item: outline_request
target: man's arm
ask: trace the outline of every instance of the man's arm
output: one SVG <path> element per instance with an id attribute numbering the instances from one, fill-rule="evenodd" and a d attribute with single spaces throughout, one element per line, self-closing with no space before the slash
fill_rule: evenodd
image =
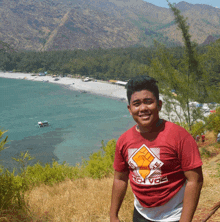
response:
<path id="1" fill-rule="evenodd" d="M 124 172 L 121 172 L 115 171 L 114 176 L 113 186 L 112 191 L 112 195 L 110 213 L 110 222 L 119 222 L 118 215 L 119 210 L 123 201 L 124 197 L 126 193 L 128 182 L 128 171 Z"/>
<path id="2" fill-rule="evenodd" d="M 202 188 L 203 183 L 203 179 L 202 168 L 200 167 L 197 168 L 192 170 L 186 171 L 184 173 L 187 180 L 187 182 L 184 195 L 183 203 L 183 207 L 182 214 L 180 220 L 180 222 L 191 222 L 197 206 L 199 200 L 200 194 L 200 192 Z"/>

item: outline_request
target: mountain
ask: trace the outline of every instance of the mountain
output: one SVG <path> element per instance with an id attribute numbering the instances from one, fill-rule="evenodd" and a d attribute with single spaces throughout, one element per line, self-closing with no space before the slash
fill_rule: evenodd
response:
<path id="1" fill-rule="evenodd" d="M 208 45 L 215 42 L 217 39 L 218 38 L 211 36 L 213 35 L 209 35 L 206 39 L 202 44 L 203 45 Z"/>
<path id="2" fill-rule="evenodd" d="M 46 42 L 43 48 L 44 50 L 61 49 L 81 49 L 98 48 L 127 47 L 131 45 L 137 44 L 139 40 L 137 34 L 140 31 L 135 26 L 121 19 L 120 20 L 105 14 L 106 13 L 99 12 L 89 9 L 71 9 L 64 15 L 60 23 L 52 32 Z"/>
<path id="3" fill-rule="evenodd" d="M 111 48 L 135 46 L 150 46 L 153 44 L 154 39 L 168 46 L 180 45 L 183 44 L 181 32 L 177 29 L 172 11 L 170 9 L 159 7 L 141 0 L 44 0 L 0 0 L 0 16 L 1 20 L 0 27 L 0 41 L 7 43 L 13 48 L 19 50 L 56 50 L 71 49 Z M 174 6 L 181 10 L 184 17 L 188 17 L 188 23 L 192 40 L 196 40 L 201 45 L 210 34 L 216 39 L 220 37 L 220 9 L 201 4 L 191 4 L 184 2 L 180 2 Z"/>
<path id="4" fill-rule="evenodd" d="M 190 33 L 192 37 L 192 41 L 196 41 L 198 44 L 202 44 L 209 35 L 211 35 L 216 38 L 220 38 L 220 9 L 207 5 L 203 4 L 195 4 L 195 5 L 184 2 L 179 3 L 174 6 L 181 10 L 182 14 L 187 20 L 188 24 L 190 28 Z M 176 31 L 174 26 L 165 30 L 168 34 L 166 35 L 170 38 L 168 39 L 178 40 L 182 39 L 181 33 Z"/>

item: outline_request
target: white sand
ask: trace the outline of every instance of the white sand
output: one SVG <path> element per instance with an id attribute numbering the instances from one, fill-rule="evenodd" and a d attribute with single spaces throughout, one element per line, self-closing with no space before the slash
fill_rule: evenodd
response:
<path id="1" fill-rule="evenodd" d="M 105 82 L 98 82 L 100 81 L 94 82 L 95 81 L 84 82 L 80 79 L 64 77 L 63 78 L 57 77 L 59 78 L 58 82 L 53 80 L 56 79 L 51 76 L 31 76 L 31 74 L 19 73 L 0 72 L 0 78 L 7 78 L 20 79 L 36 81 L 47 81 L 51 83 L 60 84 L 68 86 L 69 89 L 74 90 L 88 92 L 93 94 L 97 94 L 103 96 L 111 97 L 123 100 L 127 100 L 126 94 L 126 90 L 124 86 L 121 86 Z"/>
<path id="2" fill-rule="evenodd" d="M 51 76 L 31 76 L 31 74 L 22 73 L 18 73 L 0 72 L 0 78 L 7 78 L 20 79 L 36 81 L 47 81 L 51 83 L 64 85 L 68 87 L 69 89 L 79 91 L 87 92 L 93 94 L 97 94 L 101 96 L 111 97 L 113 98 L 122 100 L 127 101 L 126 90 L 124 86 L 115 85 L 110 83 L 97 81 L 97 82 L 92 81 L 88 82 L 84 82 L 80 79 L 64 77 L 63 78 L 57 77 L 59 78 L 58 82 L 53 80 L 56 79 Z M 175 112 L 173 110 L 170 114 L 170 117 L 171 115 L 173 121 L 179 121 Z M 167 114 L 164 113 L 164 109 L 162 109 L 160 113 L 160 117 L 163 118 L 168 119 Z M 181 113 L 181 109 L 178 105 L 176 108 L 177 109 L 179 113 Z M 163 100 L 163 96 L 161 94 L 159 98 Z"/>

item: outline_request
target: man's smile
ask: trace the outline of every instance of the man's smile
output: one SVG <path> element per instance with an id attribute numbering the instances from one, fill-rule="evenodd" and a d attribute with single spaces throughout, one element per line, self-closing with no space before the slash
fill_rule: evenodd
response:
<path id="1" fill-rule="evenodd" d="M 130 103 L 128 106 L 129 111 L 132 116 L 137 123 L 137 124 L 142 132 L 151 131 L 156 125 L 159 119 L 159 113 L 162 103 L 161 101 L 157 101 L 156 98 L 153 93 L 147 90 L 142 90 L 136 92 L 132 94 L 131 98 Z"/>
<path id="2" fill-rule="evenodd" d="M 145 120 L 146 118 L 146 120 L 150 118 L 151 114 L 140 114 L 139 116 L 140 118 Z"/>

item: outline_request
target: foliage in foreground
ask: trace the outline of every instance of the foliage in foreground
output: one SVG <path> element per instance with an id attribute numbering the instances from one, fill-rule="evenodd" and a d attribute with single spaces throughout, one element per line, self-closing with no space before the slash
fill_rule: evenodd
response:
<path id="1" fill-rule="evenodd" d="M 73 167 L 65 163 L 59 164 L 55 161 L 51 164 L 45 164 L 44 166 L 38 163 L 32 166 L 28 166 L 28 162 L 33 158 L 29 155 L 28 151 L 25 153 L 21 153 L 20 158 L 16 159 L 12 158 L 21 164 L 21 172 L 15 177 L 15 169 L 12 173 L 5 169 L 0 173 L 0 185 L 1 183 L 0 192 L 0 211 L 10 209 L 13 205 L 17 206 L 23 210 L 25 205 L 24 198 L 24 193 L 32 188 L 41 184 L 49 185 L 53 186 L 55 184 L 63 181 L 68 178 L 74 180 L 80 178 L 90 177 L 95 179 L 99 179 L 111 175 L 113 172 L 113 167 L 114 156 L 116 145 L 116 140 L 114 139 L 109 141 L 105 146 L 102 141 L 102 146 L 100 150 L 90 155 L 89 160 L 84 159 L 82 164 Z M 202 147 L 200 151 L 202 157 L 205 158 L 212 156 L 212 154 L 206 147 Z M 202 123 L 198 123 L 192 128 L 197 134 L 198 130 L 204 130 Z M 4 144 L 7 142 L 3 139 Z"/>
<path id="2" fill-rule="evenodd" d="M 23 178 L 19 178 L 18 176 L 14 176 L 14 170 L 12 173 L 7 170 L 5 170 L 4 173 L 1 173 L 0 178 L 0 185 L 1 183 L 0 190 L 0 211 L 3 210 L 9 209 L 14 205 L 19 206 L 17 207 L 22 208 L 25 204 L 24 205 L 23 191 L 25 190 L 26 184 L 24 184 L 24 182 Z"/>
<path id="3" fill-rule="evenodd" d="M 115 155 L 116 140 L 113 139 L 108 142 L 106 146 L 104 144 L 102 140 L 102 145 L 101 150 L 95 153 L 91 154 L 88 161 L 85 161 L 84 159 L 82 169 L 84 175 L 89 177 L 96 178 L 101 178 L 109 175 L 114 172 L 113 171 L 114 153 Z"/>
<path id="4" fill-rule="evenodd" d="M 18 178 L 14 176 L 14 170 L 11 174 L 7 169 L 5 170 L 1 165 L 0 172 L 0 185 L 1 183 L 0 190 L 0 211 L 6 209 L 7 209 L 14 203 L 16 203 L 20 208 L 22 207 L 24 203 L 22 194 L 21 193 L 21 192 L 25 186 L 23 186 L 23 181 L 22 179 L 18 181 L 17 179 Z M 6 146 L 8 136 L 7 135 L 4 139 L 3 136 L 6 131 L 1 131 L 0 129 L 0 140 L 1 138 L 0 145 L 0 151 L 2 151 L 8 147 L 5 147 L 5 144 Z"/>
<path id="5" fill-rule="evenodd" d="M 211 114 L 206 118 L 207 130 L 212 131 L 216 134 L 214 135 L 217 136 L 217 135 L 220 130 L 220 107 L 217 107 L 216 110 L 216 112 Z"/>
<path id="6" fill-rule="evenodd" d="M 33 166 L 27 166 L 25 170 L 23 171 L 22 176 L 25 172 L 25 176 L 27 184 L 31 186 L 35 186 L 43 183 L 47 185 L 52 185 L 55 183 L 63 181 L 67 178 L 72 179 L 82 178 L 85 177 L 100 178 L 108 176 L 113 172 L 113 165 L 115 149 L 116 143 L 114 139 L 109 141 L 106 145 L 102 142 L 101 150 L 90 155 L 89 160 L 84 159 L 82 165 L 74 166 L 70 166 L 64 162 L 63 164 L 59 164 L 55 161 L 53 161 L 52 165 L 48 163 L 43 166 L 39 162 Z"/>
<path id="7" fill-rule="evenodd" d="M 6 132 L 8 131 L 4 131 L 0 130 L 0 141 L 1 139 L 0 144 L 0 152 L 7 148 L 6 146 L 5 148 L 5 144 L 7 143 L 8 136 L 6 136 L 3 140 L 3 136 L 5 132 Z M 2 171 L 1 164 L 0 166 L 0 173 Z"/>
<path id="8" fill-rule="evenodd" d="M 176 124 L 181 126 L 187 130 L 193 137 L 194 138 L 196 138 L 197 135 L 201 136 L 201 135 L 205 133 L 206 127 L 206 125 L 201 121 L 197 121 L 199 122 L 195 122 L 194 125 L 191 126 L 191 131 L 187 123 L 183 122 L 183 123 L 176 122 Z"/>
<path id="9" fill-rule="evenodd" d="M 24 199 L 24 192 L 32 188 L 41 184 L 50 185 L 61 182 L 68 178 L 70 179 L 85 178 L 83 177 L 102 178 L 108 176 L 113 172 L 113 165 L 116 142 L 114 139 L 109 141 L 106 145 L 102 142 L 101 150 L 97 152 L 90 155 L 89 160 L 83 160 L 83 164 L 74 167 L 69 165 L 65 163 L 61 164 L 55 161 L 51 164 L 46 163 L 43 167 L 39 162 L 33 166 L 28 166 L 28 161 L 33 159 L 28 152 L 20 154 L 20 158 L 11 158 L 20 163 L 21 167 L 21 172 L 15 177 L 15 169 L 10 173 L 7 169 L 3 169 L 0 175 L 0 212 L 3 210 L 10 209 L 12 205 L 15 205 L 22 209 L 23 206 L 25 206 Z M 2 147 L 2 151 L 6 142 L 5 139 L 1 141 Z"/>

